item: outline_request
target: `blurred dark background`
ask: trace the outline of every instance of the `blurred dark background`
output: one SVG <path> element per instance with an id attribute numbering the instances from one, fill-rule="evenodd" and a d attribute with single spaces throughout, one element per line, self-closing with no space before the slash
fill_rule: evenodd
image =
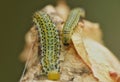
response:
<path id="1" fill-rule="evenodd" d="M 24 66 L 19 60 L 19 55 L 24 47 L 24 39 L 25 33 L 29 30 L 32 25 L 32 17 L 33 13 L 48 4 L 52 4 L 55 5 L 57 0 L 1 0 L 0 3 L 0 82 L 18 82 Z M 115 53 L 118 58 L 120 59 L 120 0 L 67 0 L 68 5 L 72 8 L 74 7 L 78 7 L 78 6 L 82 7 L 86 10 L 87 14 L 86 20 L 87 19 L 91 21 L 100 23 L 101 28 L 103 32 L 104 36 L 103 38 L 107 47 L 114 53 Z"/>

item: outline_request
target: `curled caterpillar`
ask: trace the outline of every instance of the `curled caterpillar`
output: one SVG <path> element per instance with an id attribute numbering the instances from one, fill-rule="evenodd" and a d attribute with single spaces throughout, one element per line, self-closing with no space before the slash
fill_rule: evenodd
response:
<path id="1" fill-rule="evenodd" d="M 65 24 L 64 25 L 62 33 L 63 37 L 62 35 L 62 40 L 63 44 L 67 46 L 68 45 L 69 45 L 71 37 L 72 34 L 74 29 L 77 25 L 80 19 L 80 17 L 84 17 L 85 15 L 85 11 L 83 9 L 79 8 L 76 8 L 72 10 L 71 11 L 69 15 Z"/>
<path id="2" fill-rule="evenodd" d="M 41 51 L 40 56 L 40 63 L 42 67 L 41 75 L 47 75 L 49 79 L 59 79 L 60 65 L 59 57 L 60 53 L 60 38 L 59 33 L 56 28 L 55 25 L 50 18 L 49 15 L 44 12 L 38 11 L 40 12 L 36 12 L 33 17 L 33 22 L 34 22 L 36 27 L 37 27 L 40 39 L 40 47 Z M 57 77 L 54 77 L 55 76 Z"/>

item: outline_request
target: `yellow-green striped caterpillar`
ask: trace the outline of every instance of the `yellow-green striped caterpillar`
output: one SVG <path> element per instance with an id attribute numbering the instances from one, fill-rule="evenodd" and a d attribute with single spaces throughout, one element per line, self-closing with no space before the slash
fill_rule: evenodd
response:
<path id="1" fill-rule="evenodd" d="M 60 56 L 60 38 L 59 33 L 56 28 L 55 25 L 50 18 L 49 15 L 44 12 L 38 11 L 40 12 L 37 12 L 34 14 L 33 21 L 34 22 L 36 27 L 37 27 L 40 39 L 40 47 L 41 51 L 40 58 L 40 63 L 42 67 L 41 75 L 46 75 L 49 77 L 47 78 L 53 79 L 57 79 L 59 78 L 60 67 L 59 54 Z M 54 74 L 57 74 L 58 76 L 58 78 L 54 78 L 51 78 L 51 76 L 53 73 L 53 77 L 54 77 Z"/>
<path id="2" fill-rule="evenodd" d="M 65 24 L 64 25 L 62 33 L 63 37 L 62 35 L 62 40 L 64 45 L 69 45 L 71 37 L 72 34 L 74 29 L 77 25 L 80 19 L 80 17 L 84 17 L 85 15 L 85 11 L 83 9 L 79 8 L 76 8 L 72 10 L 71 11 L 69 15 Z"/>

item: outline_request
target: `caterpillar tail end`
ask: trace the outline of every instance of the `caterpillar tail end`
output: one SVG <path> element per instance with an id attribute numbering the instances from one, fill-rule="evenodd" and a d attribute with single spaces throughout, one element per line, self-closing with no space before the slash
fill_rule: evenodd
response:
<path id="1" fill-rule="evenodd" d="M 82 8 L 80 8 L 80 17 L 85 18 L 86 14 L 84 9 Z"/>
<path id="2" fill-rule="evenodd" d="M 60 73 L 56 71 L 50 71 L 48 74 L 48 79 L 51 80 L 59 80 L 60 78 Z"/>
<path id="3" fill-rule="evenodd" d="M 70 42 L 70 39 L 68 34 L 64 34 L 62 40 L 62 41 L 64 45 L 65 46 L 69 46 Z"/>
<path id="4" fill-rule="evenodd" d="M 63 41 L 64 46 L 69 46 L 69 43 L 71 42 L 69 42 L 65 40 L 66 41 Z"/>

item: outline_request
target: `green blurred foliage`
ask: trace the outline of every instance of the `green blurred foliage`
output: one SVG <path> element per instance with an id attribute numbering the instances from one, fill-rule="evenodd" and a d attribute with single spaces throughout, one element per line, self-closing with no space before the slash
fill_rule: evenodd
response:
<path id="1" fill-rule="evenodd" d="M 24 64 L 20 63 L 19 58 L 18 58 L 20 53 L 24 47 L 24 39 L 25 33 L 29 30 L 32 25 L 32 16 L 35 11 L 39 10 L 43 7 L 48 4 L 52 4 L 55 5 L 57 1 L 55 0 L 5 0 L 1 0 L 0 3 L 0 38 L 1 36 L 0 43 L 0 82 L 18 82 L 19 79 L 23 69 Z M 120 42 L 120 36 L 119 38 L 120 32 L 120 22 L 119 24 L 120 18 L 120 0 L 78 0 L 67 0 L 68 5 L 72 8 L 75 7 L 82 7 L 86 10 L 87 14 L 86 20 L 87 19 L 91 21 L 100 23 L 101 28 L 104 34 L 104 36 L 103 38 L 107 47 L 114 53 L 115 53 L 118 58 L 120 59 L 120 46 L 119 48 Z"/>

